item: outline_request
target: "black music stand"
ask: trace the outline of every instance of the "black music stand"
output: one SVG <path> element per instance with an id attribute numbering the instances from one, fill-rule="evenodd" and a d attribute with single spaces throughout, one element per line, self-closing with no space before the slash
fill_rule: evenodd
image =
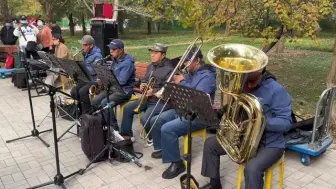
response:
<path id="1" fill-rule="evenodd" d="M 64 185 L 64 180 L 74 175 L 79 173 L 79 170 L 65 177 L 61 174 L 60 169 L 59 157 L 58 146 L 56 124 L 55 108 L 55 104 L 54 97 L 57 91 L 57 88 L 53 86 L 45 84 L 42 81 L 36 80 L 35 81 L 49 88 L 48 93 L 50 97 L 50 109 L 52 116 L 53 134 L 55 150 L 56 166 L 56 170 L 57 172 L 55 176 L 53 181 L 48 182 L 28 188 L 29 189 L 33 189 L 38 188 L 49 185 L 54 184 L 60 186 L 64 189 L 66 189 L 66 187 Z"/>
<path id="2" fill-rule="evenodd" d="M 58 59 L 58 61 L 60 65 L 67 73 L 70 77 L 72 77 L 75 82 L 75 84 L 77 84 L 79 80 L 86 82 L 92 81 L 91 74 L 86 68 L 85 66 L 76 62 L 76 61 L 64 59 Z M 80 124 L 79 119 L 79 114 L 78 110 L 80 109 L 79 104 L 79 92 L 77 86 L 75 86 L 76 91 L 76 95 L 75 102 L 76 110 L 75 115 L 76 113 L 75 119 L 75 123 L 68 128 L 57 140 L 58 141 L 68 132 L 75 135 L 78 135 L 79 131 Z M 77 126 L 77 134 L 75 134 L 69 131 L 75 126 Z"/>
<path id="3" fill-rule="evenodd" d="M 210 97 L 204 92 L 186 87 L 171 83 L 166 83 L 164 87 L 163 99 L 169 103 L 176 111 L 178 115 L 182 118 L 183 117 L 187 120 L 189 124 L 188 135 L 188 153 L 184 155 L 184 158 L 187 162 L 187 174 L 180 177 L 181 185 L 182 189 L 190 189 L 190 179 L 192 179 L 196 185 L 197 182 L 191 174 L 191 154 L 192 138 L 191 133 L 192 121 L 196 119 L 208 126 L 215 126 L 219 125 L 219 120 L 217 115 L 213 109 L 211 103 Z M 186 177 L 186 188 L 183 183 Z"/>
<path id="4" fill-rule="evenodd" d="M 33 126 L 33 130 L 31 131 L 31 135 L 29 135 L 13 139 L 5 141 L 7 142 L 5 143 L 9 143 L 18 140 L 30 137 L 36 137 L 40 140 L 48 147 L 51 146 L 39 136 L 39 134 L 51 131 L 53 130 L 51 129 L 46 130 L 39 132 L 36 128 L 35 120 L 34 116 L 34 112 L 32 102 L 32 98 L 30 88 L 29 82 L 27 85 L 28 89 L 28 94 L 30 106 L 32 122 Z M 26 78 L 29 78 L 29 64 L 24 56 L 21 56 L 21 62 L 25 68 Z"/>
<path id="5" fill-rule="evenodd" d="M 101 81 L 103 85 L 105 90 L 108 109 L 107 124 L 107 139 L 106 144 L 103 150 L 99 153 L 88 163 L 86 167 L 80 170 L 79 174 L 82 175 L 96 160 L 97 159 L 107 151 L 109 152 L 113 147 L 111 141 L 111 130 L 110 115 L 111 111 L 113 111 L 111 106 L 109 105 L 110 103 L 109 97 L 110 91 L 111 88 L 113 93 L 114 92 L 124 93 L 116 77 L 111 70 L 110 70 L 105 66 L 94 65 L 92 66 L 98 77 Z M 102 111 L 106 108 L 102 107 Z"/>

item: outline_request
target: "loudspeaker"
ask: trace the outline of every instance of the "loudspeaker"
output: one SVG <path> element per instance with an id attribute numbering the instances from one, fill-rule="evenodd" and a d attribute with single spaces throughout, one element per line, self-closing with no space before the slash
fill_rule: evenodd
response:
<path id="1" fill-rule="evenodd" d="M 103 57 L 104 57 L 110 54 L 109 52 L 109 48 L 107 46 L 112 40 L 118 38 L 118 27 L 116 22 L 107 22 L 107 21 L 103 19 L 101 20 L 92 20 L 91 25 L 91 35 L 95 40 L 95 45 L 101 50 Z"/>

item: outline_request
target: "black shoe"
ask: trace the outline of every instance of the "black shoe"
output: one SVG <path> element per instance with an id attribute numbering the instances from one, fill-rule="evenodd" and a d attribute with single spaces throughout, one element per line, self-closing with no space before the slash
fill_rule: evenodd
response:
<path id="1" fill-rule="evenodd" d="M 151 157 L 155 159 L 161 159 L 162 157 L 162 151 L 160 150 L 161 151 L 156 151 L 151 154 Z"/>
<path id="2" fill-rule="evenodd" d="M 42 90 L 38 91 L 39 94 L 43 94 L 47 93 L 47 90 L 43 88 Z"/>
<path id="3" fill-rule="evenodd" d="M 182 160 L 179 160 L 181 161 L 171 163 L 171 165 L 163 172 L 162 177 L 162 178 L 167 179 L 172 179 L 176 177 L 180 174 L 184 172 L 185 170 L 185 166 Z"/>
<path id="4" fill-rule="evenodd" d="M 200 189 L 214 189 L 212 188 L 210 183 L 208 183 L 205 185 L 200 187 Z"/>

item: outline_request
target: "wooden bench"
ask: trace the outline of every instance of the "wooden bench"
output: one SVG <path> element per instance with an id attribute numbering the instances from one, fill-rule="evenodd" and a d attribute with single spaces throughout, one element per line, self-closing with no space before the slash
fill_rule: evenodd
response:
<path id="1" fill-rule="evenodd" d="M 141 81 L 140 81 L 146 74 L 148 67 L 149 63 L 145 62 L 137 62 L 135 63 L 136 71 L 136 77 L 135 81 L 136 80 L 134 88 L 134 92 L 139 93 L 141 93 L 140 89 L 140 85 Z"/>
<path id="2" fill-rule="evenodd" d="M 15 53 L 19 52 L 19 46 L 13 45 L 0 45 L 0 53 L 11 53 L 9 52 Z"/>

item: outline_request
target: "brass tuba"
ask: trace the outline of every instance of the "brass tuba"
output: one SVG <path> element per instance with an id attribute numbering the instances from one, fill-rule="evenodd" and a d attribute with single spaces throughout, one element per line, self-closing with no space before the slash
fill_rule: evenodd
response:
<path id="1" fill-rule="evenodd" d="M 211 49 L 207 55 L 208 59 L 213 66 L 220 69 L 223 73 L 220 81 L 219 88 L 224 96 L 224 100 L 223 105 L 226 105 L 223 116 L 220 123 L 220 128 L 216 135 L 218 141 L 233 161 L 239 164 L 246 162 L 255 155 L 263 133 L 265 128 L 265 118 L 263 114 L 263 108 L 261 103 L 258 98 L 251 94 L 242 92 L 248 73 L 262 70 L 268 64 L 268 57 L 263 51 L 252 46 L 240 44 L 222 44 Z"/>

